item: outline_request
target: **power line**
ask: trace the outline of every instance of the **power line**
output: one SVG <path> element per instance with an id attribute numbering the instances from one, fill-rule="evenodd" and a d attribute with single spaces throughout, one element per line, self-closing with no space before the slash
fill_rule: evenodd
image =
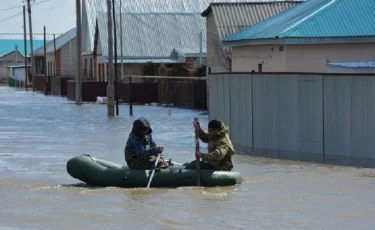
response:
<path id="1" fill-rule="evenodd" d="M 0 35 L 23 35 L 23 33 L 0 33 Z M 59 33 L 46 33 L 46 35 L 55 35 L 53 34 L 58 35 L 63 35 Z M 37 33 L 33 32 L 33 35 L 42 35 L 45 33 L 39 32 L 41 33 Z M 27 33 L 28 35 L 30 34 L 28 33 Z"/>
<path id="2" fill-rule="evenodd" d="M 51 8 L 50 8 L 48 13 L 46 17 L 46 20 L 48 20 L 52 11 L 59 8 L 63 5 L 69 1 L 67 0 L 63 0 L 62 3 L 61 3 L 57 6 L 56 7 L 57 0 L 54 0 L 54 3 Z"/>
<path id="3" fill-rule="evenodd" d="M 22 14 L 23 13 L 21 10 L 21 12 L 14 14 L 6 18 L 2 19 L 0 19 L 0 23 L 10 19 L 17 16 Z M 45 1 L 35 2 L 31 5 L 33 6 L 38 5 L 49 1 L 53 1 L 51 0 L 43 0 Z M 20 7 L 22 8 L 23 6 L 16 6 L 18 7 L 14 7 L 6 9 L 0 10 L 0 11 L 4 11 L 10 9 L 20 8 Z"/>
<path id="4" fill-rule="evenodd" d="M 20 13 L 17 13 L 6 18 L 0 19 L 0 23 L 4 22 L 8 20 L 16 17 L 22 14 L 22 12 L 18 12 Z"/>
<path id="5" fill-rule="evenodd" d="M 0 13 L 2 11 L 14 10 L 12 9 L 22 8 L 23 6 L 23 5 L 21 6 L 16 6 L 4 9 L 0 9 Z M 41 1 L 32 3 L 32 6 L 38 5 L 49 1 L 53 1 L 51 0 L 43 0 L 45 1 Z"/>
<path id="6" fill-rule="evenodd" d="M 24 6 L 16 6 L 14 7 L 4 9 L 0 9 L 0 13 L 2 11 L 6 11 L 19 8 Z"/>
<path id="7" fill-rule="evenodd" d="M 54 10 L 61 7 L 63 5 L 69 1 L 67 0 L 63 0 L 63 2 L 57 6 L 52 8 L 52 9 L 49 10 Z"/>

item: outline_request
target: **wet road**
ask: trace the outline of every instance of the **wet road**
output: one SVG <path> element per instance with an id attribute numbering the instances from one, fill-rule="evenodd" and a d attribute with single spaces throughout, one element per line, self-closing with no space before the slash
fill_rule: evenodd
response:
<path id="1" fill-rule="evenodd" d="M 375 229 L 375 170 L 270 159 L 240 155 L 235 156 L 235 171 L 239 171 L 245 180 L 243 184 L 231 187 L 205 188 L 150 189 L 93 188 L 85 187 L 66 172 L 66 162 L 75 155 L 86 154 L 125 164 L 123 150 L 133 119 L 142 116 L 148 117 L 154 130 L 154 138 L 158 145 L 165 146 L 165 156 L 179 162 L 187 162 L 194 159 L 194 135 L 191 121 L 198 113 L 190 110 L 172 109 L 172 116 L 168 116 L 168 109 L 148 106 L 134 106 L 134 117 L 129 119 L 127 105 L 120 105 L 120 117 L 110 118 L 106 116 L 106 105 L 85 104 L 78 107 L 64 98 L 45 96 L 38 93 L 19 91 L 8 87 L 0 86 L 0 229 L 197 229 Z M 203 126 L 207 126 L 207 116 L 200 116 Z"/>

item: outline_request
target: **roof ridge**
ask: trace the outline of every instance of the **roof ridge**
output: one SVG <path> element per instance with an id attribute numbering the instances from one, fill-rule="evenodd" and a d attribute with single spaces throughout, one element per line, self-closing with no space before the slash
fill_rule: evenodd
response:
<path id="1" fill-rule="evenodd" d="M 321 7 L 313 13 L 308 15 L 301 20 L 297 22 L 293 25 L 289 27 L 283 31 L 279 33 L 279 37 L 283 37 L 283 34 L 287 34 L 285 33 L 290 30 L 295 31 L 299 28 L 296 28 L 303 23 L 306 22 L 310 21 L 316 18 L 314 17 L 316 16 L 324 13 L 329 9 L 331 8 L 329 7 L 337 1 L 342 1 L 340 0 L 329 0 L 329 2 L 328 2 Z"/>
<path id="2" fill-rule="evenodd" d="M 244 5 L 261 4 L 267 4 L 284 3 L 286 4 L 291 3 L 295 3 L 304 2 L 307 0 L 284 0 L 286 1 L 280 0 L 274 0 L 276 1 L 268 0 L 270 1 L 264 0 L 266 1 L 257 1 L 239 2 L 214 2 L 210 3 L 210 6 L 225 5 Z"/>

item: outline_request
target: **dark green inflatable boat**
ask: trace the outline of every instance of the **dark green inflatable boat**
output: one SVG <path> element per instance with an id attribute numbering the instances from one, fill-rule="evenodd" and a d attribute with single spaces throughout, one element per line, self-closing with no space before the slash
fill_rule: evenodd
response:
<path id="1" fill-rule="evenodd" d="M 98 186 L 107 186 L 133 188 L 138 187 L 146 187 L 148 183 L 152 170 L 138 170 L 130 169 L 126 166 L 103 160 L 86 155 L 81 155 L 70 159 L 67 163 L 67 171 L 72 177 L 82 181 L 89 185 Z M 185 170 L 183 166 L 170 166 L 166 169 L 157 169 L 151 183 L 151 187 L 171 187 L 196 186 L 196 170 Z M 201 170 L 201 185 L 206 187 L 219 186 L 228 186 L 242 183 L 242 177 L 238 172 L 224 171 Z"/>

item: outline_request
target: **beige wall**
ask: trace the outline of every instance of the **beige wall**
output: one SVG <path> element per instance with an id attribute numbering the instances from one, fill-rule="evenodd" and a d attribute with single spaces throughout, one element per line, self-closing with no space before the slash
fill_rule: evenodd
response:
<path id="1" fill-rule="evenodd" d="M 332 68 L 326 64 L 327 61 L 334 62 L 348 62 L 371 61 L 375 61 L 375 43 L 360 43 L 358 44 L 334 44 L 312 45 L 292 45 L 288 46 L 287 57 L 287 66 L 288 72 L 330 72 L 334 71 L 347 72 L 343 67 L 341 71 L 336 68 Z"/>
<path id="2" fill-rule="evenodd" d="M 233 47 L 232 52 L 232 72 L 250 72 L 253 70 L 258 73 L 258 64 L 262 64 L 262 72 L 286 72 L 286 55 L 287 47 L 282 45 L 283 49 L 282 52 L 277 45 L 263 45 L 261 46 L 249 46 Z"/>
<path id="3" fill-rule="evenodd" d="M 349 71 L 345 68 L 333 68 L 327 65 L 327 61 L 334 62 L 348 62 L 371 61 L 375 61 L 375 43 L 362 43 L 358 44 L 334 44 L 312 45 L 290 45 L 284 46 L 284 51 L 279 51 L 279 46 L 266 45 L 256 46 L 251 46 L 233 47 L 232 72 L 250 72 L 253 70 L 258 73 L 258 64 L 262 63 L 263 72 L 306 72 L 335 73 L 346 73 Z M 364 72 L 364 70 L 360 68 L 358 69 L 351 69 L 350 72 Z"/>

